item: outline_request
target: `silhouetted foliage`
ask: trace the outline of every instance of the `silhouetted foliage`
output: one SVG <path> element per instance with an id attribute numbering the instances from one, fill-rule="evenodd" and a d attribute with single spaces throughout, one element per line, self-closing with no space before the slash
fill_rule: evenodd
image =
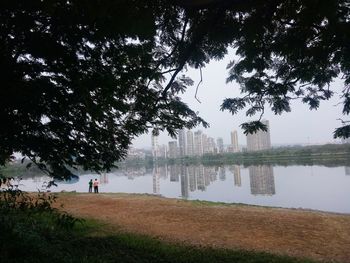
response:
<path id="1" fill-rule="evenodd" d="M 234 114 L 248 106 L 247 116 L 263 113 L 267 104 L 277 115 L 290 110 L 290 101 L 299 98 L 313 109 L 318 109 L 321 100 L 329 99 L 333 94 L 328 84 L 341 73 L 344 78 L 344 88 L 342 98 L 344 105 L 343 113 L 349 115 L 350 52 L 349 3 L 344 0 L 258 1 L 220 1 L 108 0 L 74 1 L 61 0 L 45 1 L 38 0 L 26 1 L 0 1 L 0 71 L 2 84 L 0 91 L 0 164 L 4 164 L 13 152 L 19 152 L 28 157 L 41 168 L 58 177 L 65 178 L 72 174 L 66 167 L 78 167 L 98 171 L 111 169 L 116 161 L 124 158 L 132 139 L 153 127 L 155 133 L 165 130 L 172 136 L 176 136 L 177 129 L 194 127 L 200 124 L 209 125 L 179 99 L 179 95 L 192 85 L 193 81 L 181 73 L 187 67 L 203 68 L 211 59 L 221 59 L 227 52 L 227 47 L 234 47 L 241 60 L 228 64 L 229 74 L 227 81 L 235 81 L 240 84 L 243 97 L 225 100 L 221 110 L 229 110 Z M 259 120 L 241 125 L 247 132 L 253 132 L 263 127 Z M 335 136 L 349 137 L 348 125 L 337 129 Z"/>
<path id="2" fill-rule="evenodd" d="M 257 113 L 263 114 L 266 104 L 276 114 L 291 111 L 290 102 L 296 98 L 309 105 L 310 110 L 317 109 L 322 100 L 328 100 L 334 93 L 329 86 L 334 78 L 341 76 L 344 81 L 344 88 L 340 98 L 343 103 L 343 114 L 348 115 L 350 110 L 349 94 L 350 74 L 350 64 L 348 58 L 350 54 L 350 48 L 348 41 L 350 34 L 350 6 L 348 1 L 332 1 L 304 0 L 302 1 L 251 1 L 240 11 L 233 9 L 229 10 L 234 17 L 232 24 L 237 30 L 233 44 L 241 60 L 228 64 L 229 73 L 228 82 L 236 81 L 240 84 L 243 97 L 225 100 L 221 108 L 236 113 L 237 109 L 248 107 L 247 116 L 251 116 Z M 334 137 L 349 137 L 350 124 L 335 130 Z M 261 129 L 259 122 L 253 122 L 249 125 L 243 124 L 242 128 L 249 132 L 252 127 Z"/>

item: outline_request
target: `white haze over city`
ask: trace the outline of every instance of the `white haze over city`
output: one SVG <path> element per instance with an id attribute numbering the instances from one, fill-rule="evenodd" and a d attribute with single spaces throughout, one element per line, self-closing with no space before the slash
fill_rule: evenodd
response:
<path id="1" fill-rule="evenodd" d="M 198 102 L 195 98 L 196 87 L 200 80 L 200 70 L 189 69 L 185 74 L 193 79 L 195 83 L 182 96 L 184 102 L 188 105 L 210 124 L 209 128 L 198 127 L 192 131 L 200 129 L 209 136 L 215 138 L 222 137 L 225 144 L 230 144 L 230 133 L 233 129 L 238 131 L 238 141 L 240 145 L 246 145 L 246 137 L 240 128 L 240 124 L 249 120 L 255 120 L 260 117 L 257 115 L 251 118 L 246 116 L 244 110 L 235 115 L 230 114 L 228 111 L 220 112 L 220 106 L 225 98 L 231 98 L 240 96 L 240 86 L 236 83 L 230 83 L 226 84 L 226 79 L 228 75 L 227 64 L 235 57 L 232 49 L 227 56 L 222 61 L 211 61 L 206 67 L 202 69 L 203 81 L 199 87 L 197 96 L 201 103 Z M 340 97 L 343 83 L 338 79 L 330 85 L 331 90 L 336 92 L 332 98 L 328 101 L 321 101 L 319 109 L 310 111 L 308 105 L 303 103 L 299 100 L 293 101 L 291 105 L 292 112 L 280 115 L 276 115 L 270 110 L 266 108 L 263 119 L 269 120 L 270 126 L 271 141 L 272 145 L 314 144 L 335 143 L 341 140 L 333 140 L 333 133 L 335 128 L 341 126 L 342 110 L 342 106 Z M 151 132 L 136 138 L 133 143 L 133 147 L 138 148 L 151 148 Z M 168 144 L 168 141 L 173 140 L 165 132 L 160 135 L 158 140 L 159 144 Z"/>

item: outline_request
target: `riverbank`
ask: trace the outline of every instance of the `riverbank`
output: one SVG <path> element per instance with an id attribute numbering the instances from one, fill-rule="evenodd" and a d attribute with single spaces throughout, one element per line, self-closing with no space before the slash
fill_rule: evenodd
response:
<path id="1" fill-rule="evenodd" d="M 58 205 L 63 204 L 66 212 L 78 217 L 93 219 L 104 224 L 106 231 L 100 231 L 100 235 L 109 235 L 113 233 L 132 233 L 150 236 L 164 241 L 211 248 L 225 248 L 237 250 L 245 250 L 259 252 L 264 252 L 301 258 L 310 258 L 316 260 L 350 262 L 350 216 L 337 214 L 309 211 L 239 205 L 227 205 L 172 199 L 143 195 L 111 194 L 59 194 Z"/>
<path id="2" fill-rule="evenodd" d="M 228 152 L 220 153 L 208 153 L 201 156 L 189 156 L 174 158 L 158 158 L 156 164 L 160 166 L 165 165 L 177 164 L 186 165 L 196 164 L 211 165 L 233 164 L 246 166 L 253 165 L 281 165 L 285 166 L 290 165 L 319 165 L 328 167 L 341 166 L 350 166 L 350 144 L 327 144 L 323 145 L 296 146 L 278 147 L 265 150 L 250 152 L 245 151 L 233 153 Z M 153 157 L 147 155 L 145 159 L 127 159 L 123 162 L 119 164 L 122 167 L 143 167 L 141 166 L 152 167 L 155 163 Z"/>

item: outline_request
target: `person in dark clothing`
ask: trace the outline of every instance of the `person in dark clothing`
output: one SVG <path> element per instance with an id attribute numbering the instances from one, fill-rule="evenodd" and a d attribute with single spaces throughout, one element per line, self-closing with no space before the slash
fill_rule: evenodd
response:
<path id="1" fill-rule="evenodd" d="M 94 193 L 98 193 L 98 182 L 96 178 L 95 181 L 93 183 L 94 189 Z"/>
<path id="2" fill-rule="evenodd" d="M 93 180 L 91 179 L 88 184 L 89 186 L 89 193 L 92 193 Z"/>

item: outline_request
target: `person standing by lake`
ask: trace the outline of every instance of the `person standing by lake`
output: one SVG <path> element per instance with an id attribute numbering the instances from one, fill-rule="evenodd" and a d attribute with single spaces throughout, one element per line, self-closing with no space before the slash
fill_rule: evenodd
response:
<path id="1" fill-rule="evenodd" d="M 91 178 L 88 184 L 89 186 L 89 193 L 92 193 L 93 180 Z"/>
<path id="2" fill-rule="evenodd" d="M 98 184 L 99 184 L 97 179 L 95 179 L 95 181 L 93 183 L 94 189 L 94 193 L 98 193 Z"/>

